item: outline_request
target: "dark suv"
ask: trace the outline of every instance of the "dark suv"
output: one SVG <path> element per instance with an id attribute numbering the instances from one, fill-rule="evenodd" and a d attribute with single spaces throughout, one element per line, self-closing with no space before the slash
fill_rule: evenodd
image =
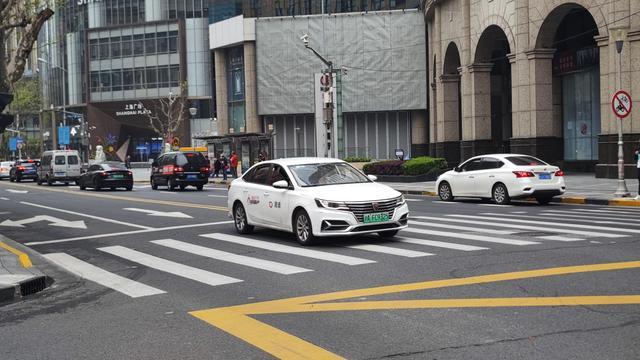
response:
<path id="1" fill-rule="evenodd" d="M 172 192 L 178 186 L 182 191 L 187 185 L 195 186 L 198 190 L 202 190 L 204 186 L 208 181 L 210 166 L 205 157 L 200 152 L 167 152 L 159 157 L 153 162 L 152 166 L 150 182 L 153 190 L 157 189 L 159 185 L 166 185 Z"/>
<path id="2" fill-rule="evenodd" d="M 34 181 L 38 181 L 37 167 L 38 163 L 33 160 L 20 160 L 16 161 L 15 165 L 11 168 L 9 177 L 11 182 L 15 181 L 18 182 L 25 179 L 30 179 Z"/>

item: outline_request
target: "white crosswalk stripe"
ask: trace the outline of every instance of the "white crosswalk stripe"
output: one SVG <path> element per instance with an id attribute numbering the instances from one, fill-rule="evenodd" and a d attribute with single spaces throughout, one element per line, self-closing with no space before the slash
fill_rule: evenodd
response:
<path id="1" fill-rule="evenodd" d="M 375 263 L 375 261 L 371 260 L 348 256 L 331 253 L 322 251 L 279 244 L 271 242 L 258 240 L 220 233 L 214 233 L 210 234 L 202 234 L 200 236 L 223 241 L 262 249 L 277 252 L 295 255 L 349 265 L 358 265 L 371 263 Z"/>
<path id="2" fill-rule="evenodd" d="M 127 260 L 141 264 L 151 268 L 189 279 L 213 286 L 242 282 L 242 280 L 211 272 L 200 269 L 164 259 L 121 246 L 98 247 L 98 250 L 123 258 Z"/>
<path id="3" fill-rule="evenodd" d="M 409 220 L 409 225 L 414 225 L 430 227 L 435 227 L 451 229 L 458 230 L 462 230 L 472 232 L 485 233 L 497 235 L 510 235 L 515 233 L 518 231 L 504 230 L 499 230 L 482 228 L 461 226 L 457 225 L 437 223 L 433 222 L 429 223 Z M 425 217 L 417 216 L 411 218 L 422 219 Z"/>
<path id="4" fill-rule="evenodd" d="M 496 218 L 480 216 L 464 215 L 449 215 L 455 217 L 465 217 L 483 219 L 488 219 L 486 220 L 495 219 L 501 221 L 515 222 L 519 223 L 538 224 L 546 226 L 560 225 L 558 223 L 550 222 L 537 221 L 518 219 L 508 218 L 509 215 L 504 214 L 488 213 L 488 215 L 497 216 L 508 216 L 506 217 L 496 217 Z M 572 228 L 590 229 L 602 231 L 617 232 L 622 232 L 640 234 L 640 229 L 630 229 L 609 227 L 588 225 L 580 224 L 571 224 L 563 223 L 562 226 Z M 524 216 L 525 218 L 528 216 Z"/>
<path id="5" fill-rule="evenodd" d="M 465 234 L 441 231 L 421 229 L 414 228 L 408 227 L 410 228 L 403 229 L 403 232 L 408 232 L 415 233 L 438 236 L 458 238 L 460 239 L 471 240 L 494 243 L 513 245 L 521 246 L 524 245 L 529 245 L 540 244 L 537 242 L 521 240 L 497 238 L 486 236 L 465 233 Z"/>
<path id="6" fill-rule="evenodd" d="M 609 219 L 617 219 L 617 218 L 600 217 L 596 217 L 575 215 L 570 215 L 554 213 L 541 213 L 539 216 L 533 215 L 528 216 L 528 218 L 533 218 L 549 220 L 563 220 L 577 222 L 584 222 L 596 224 L 604 224 L 630 226 L 640 226 L 640 223 L 634 223 L 629 221 L 629 219 L 618 219 L 624 221 L 620 221 L 606 220 Z"/>
<path id="7" fill-rule="evenodd" d="M 574 238 L 565 236 L 555 235 L 549 235 L 547 236 L 538 236 L 535 238 L 539 239 L 557 241 L 573 242 L 574 241 L 584 241 L 584 239 L 580 238 Z"/>
<path id="8" fill-rule="evenodd" d="M 546 215 L 569 217 L 573 218 L 594 219 L 627 221 L 631 221 L 637 219 L 639 215 L 609 215 L 607 214 L 605 215 L 597 213 L 589 214 L 591 213 L 579 213 L 563 211 L 555 210 L 547 210 L 540 214 L 542 215 Z"/>
<path id="9" fill-rule="evenodd" d="M 587 209 L 575 208 L 574 210 L 578 212 L 593 213 L 603 213 L 612 214 L 623 215 L 623 214 L 636 216 L 638 215 L 636 211 L 630 211 L 626 209 L 622 210 L 611 210 L 591 209 Z"/>
<path id="10" fill-rule="evenodd" d="M 202 256 L 209 258 L 259 269 L 286 275 L 312 271 L 312 270 L 257 258 L 231 253 L 193 244 L 188 243 L 171 239 L 159 240 L 151 241 L 151 243 Z"/>
<path id="11" fill-rule="evenodd" d="M 428 246 L 442 248 L 457 250 L 466 251 L 471 251 L 486 250 L 489 248 L 468 245 L 446 242 L 430 240 L 413 238 L 402 237 L 400 238 L 396 238 L 397 242 Z"/>
<path id="12" fill-rule="evenodd" d="M 377 245 L 373 244 L 363 244 L 359 245 L 346 246 L 349 248 L 380 253 L 391 255 L 413 258 L 419 257 L 430 256 L 435 255 L 435 254 L 417 251 L 398 248 L 386 246 Z"/>
<path id="13" fill-rule="evenodd" d="M 134 298 L 153 295 L 161 294 L 165 293 L 165 291 L 146 285 L 112 273 L 90 264 L 65 253 L 51 253 L 43 255 L 44 257 L 68 271 L 80 277 L 112 289 Z"/>
<path id="14" fill-rule="evenodd" d="M 548 226 L 534 226 L 519 224 L 513 224 L 497 223 L 491 223 L 492 226 L 517 229 L 536 231 L 553 232 L 569 234 L 581 235 L 590 237 L 594 237 L 598 236 L 612 238 L 618 238 L 627 236 L 628 235 L 615 234 L 590 231 L 583 231 L 563 228 Z M 461 219 L 457 219 L 449 217 L 443 218 L 433 218 L 437 220 L 454 222 L 468 224 L 487 225 L 487 220 L 499 220 L 498 218 L 488 217 L 479 217 L 484 219 L 484 221 L 479 221 L 469 220 L 472 218 Z M 450 216 L 455 216 L 468 217 L 467 215 L 447 215 Z M 558 224 L 554 223 L 553 224 L 562 226 L 565 224 Z"/>

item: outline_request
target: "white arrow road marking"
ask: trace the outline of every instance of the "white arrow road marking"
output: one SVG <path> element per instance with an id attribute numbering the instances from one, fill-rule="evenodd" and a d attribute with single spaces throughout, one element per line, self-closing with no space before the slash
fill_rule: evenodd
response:
<path id="1" fill-rule="evenodd" d="M 10 189 L 6 189 L 7 192 L 19 194 L 24 194 L 28 193 L 28 190 L 20 190 Z"/>
<path id="2" fill-rule="evenodd" d="M 4 197 L 0 197 L 0 200 L 8 201 L 11 199 Z"/>
<path id="3" fill-rule="evenodd" d="M 124 208 L 123 210 L 138 212 L 145 213 L 150 216 L 166 217 L 177 218 L 187 218 L 191 220 L 192 216 L 185 214 L 181 212 L 166 212 L 151 210 L 135 208 Z"/>
<path id="4" fill-rule="evenodd" d="M 227 198 L 227 196 L 225 195 L 206 195 L 209 197 L 223 198 Z"/>
<path id="5" fill-rule="evenodd" d="M 75 221 L 68 221 L 46 215 L 39 215 L 37 216 L 17 221 L 7 220 L 3 221 L 0 225 L 1 226 L 19 227 L 23 228 L 25 224 L 28 224 L 42 221 L 46 221 L 50 222 L 49 226 L 65 227 L 70 228 L 87 229 L 87 228 L 83 220 Z"/>

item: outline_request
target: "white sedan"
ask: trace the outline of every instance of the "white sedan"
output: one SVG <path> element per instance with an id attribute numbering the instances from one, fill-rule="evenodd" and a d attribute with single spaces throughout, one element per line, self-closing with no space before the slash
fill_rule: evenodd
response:
<path id="1" fill-rule="evenodd" d="M 381 237 L 393 237 L 399 230 L 407 227 L 409 209 L 402 194 L 386 185 L 375 183 L 375 176 L 368 176 L 342 160 L 322 158 L 290 158 L 261 162 L 253 166 L 240 178 L 231 183 L 228 194 L 228 206 L 238 232 L 243 234 L 250 233 L 256 225 L 295 233 L 298 242 L 303 245 L 312 244 L 316 237 L 352 235 L 377 232 Z"/>
<path id="2" fill-rule="evenodd" d="M 566 189 L 563 171 L 556 166 L 550 165 L 539 159 L 528 155 L 512 154 L 492 154 L 473 157 L 453 169 L 439 176 L 436 182 L 436 188 L 441 201 L 451 201 L 456 197 L 469 197 L 490 198 L 497 204 L 508 204 L 512 198 L 534 197 L 542 205 L 548 204 L 553 197 L 564 193 Z"/>

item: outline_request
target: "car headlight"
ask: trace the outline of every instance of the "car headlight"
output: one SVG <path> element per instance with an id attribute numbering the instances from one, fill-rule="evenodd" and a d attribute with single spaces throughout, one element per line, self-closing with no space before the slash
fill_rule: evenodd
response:
<path id="1" fill-rule="evenodd" d="M 406 201 L 403 195 L 399 196 L 401 197 L 396 198 L 396 207 L 398 207 L 406 203 Z"/>
<path id="2" fill-rule="evenodd" d="M 315 201 L 318 207 L 326 208 L 330 209 L 339 210 L 349 210 L 348 206 L 343 202 L 330 201 L 328 200 L 316 199 Z"/>

